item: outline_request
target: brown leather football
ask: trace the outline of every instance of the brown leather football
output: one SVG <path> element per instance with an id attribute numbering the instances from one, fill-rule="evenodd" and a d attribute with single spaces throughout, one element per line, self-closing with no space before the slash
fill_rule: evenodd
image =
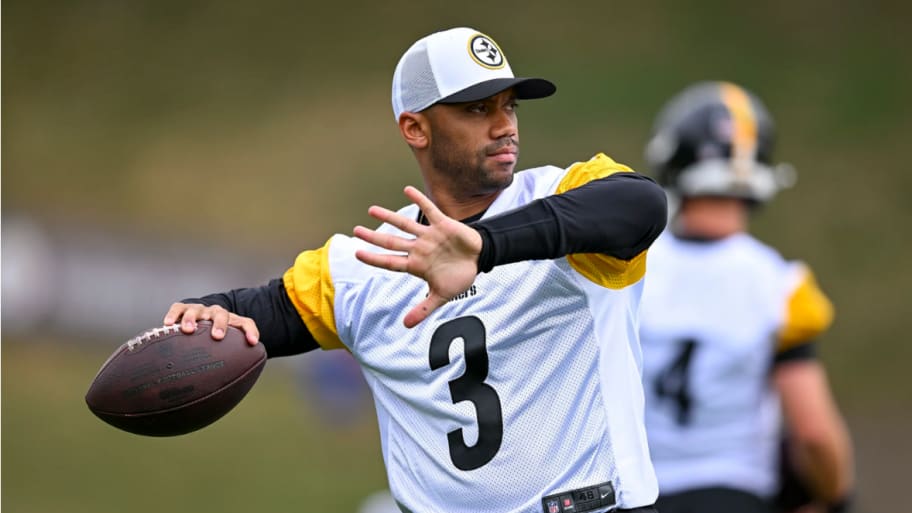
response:
<path id="1" fill-rule="evenodd" d="M 241 330 L 229 326 L 223 341 L 212 340 L 210 333 L 211 321 L 200 321 L 194 334 L 183 334 L 177 325 L 160 327 L 146 331 L 124 343 L 104 363 L 92 382 L 85 398 L 88 407 L 97 416 L 109 424 L 130 433 L 152 436 L 171 436 L 189 433 L 213 423 L 234 408 L 254 385 L 265 365 L 267 356 L 262 344 L 250 346 Z"/>

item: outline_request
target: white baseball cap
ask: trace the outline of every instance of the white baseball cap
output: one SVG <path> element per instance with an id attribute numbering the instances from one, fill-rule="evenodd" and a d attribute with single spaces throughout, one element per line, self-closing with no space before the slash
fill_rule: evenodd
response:
<path id="1" fill-rule="evenodd" d="M 417 41 L 403 54 L 395 70 L 392 85 L 392 105 L 397 121 L 403 112 L 419 112 L 437 103 L 457 103 L 474 101 L 487 98 L 511 87 L 515 88 L 518 99 L 533 99 L 551 96 L 556 90 L 556 86 L 548 80 L 537 78 L 521 78 L 515 77 L 500 47 L 488 36 L 472 28 L 460 27 L 431 34 Z"/>

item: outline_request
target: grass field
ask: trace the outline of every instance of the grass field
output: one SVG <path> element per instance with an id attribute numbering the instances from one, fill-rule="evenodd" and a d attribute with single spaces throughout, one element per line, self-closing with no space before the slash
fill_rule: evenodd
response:
<path id="1" fill-rule="evenodd" d="M 287 359 L 270 361 L 259 382 L 239 406 L 227 416 L 201 431 L 180 437 L 158 439 L 131 435 L 107 426 L 89 412 L 82 397 L 108 350 L 46 341 L 26 343 L 4 340 L 2 346 L 2 510 L 6 513 L 99 513 L 127 511 L 137 513 L 263 512 L 267 513 L 328 511 L 354 513 L 366 495 L 386 487 L 373 410 L 360 415 L 362 421 L 344 429 L 331 427 L 302 398 Z M 907 442 L 908 412 L 846 412 L 855 438 L 860 480 L 858 513 L 902 510 L 902 476 L 911 451 Z"/>
<path id="2" fill-rule="evenodd" d="M 318 412 L 308 411 L 290 376 L 288 365 L 271 360 L 258 383 L 241 404 L 227 416 L 201 431 L 180 437 L 158 439 L 131 435 L 107 426 L 90 413 L 83 400 L 86 388 L 109 351 L 48 343 L 23 344 L 4 340 L 2 358 L 2 510 L 6 513 L 97 513 L 114 512 L 147 513 L 166 511 L 174 513 L 319 511 L 354 512 L 365 495 L 386 487 L 373 413 L 362 416 L 367 420 L 351 429 L 333 430 L 320 421 Z"/>

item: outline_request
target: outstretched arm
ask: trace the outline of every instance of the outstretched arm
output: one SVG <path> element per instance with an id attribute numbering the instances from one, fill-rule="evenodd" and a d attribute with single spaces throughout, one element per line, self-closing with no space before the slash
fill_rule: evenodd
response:
<path id="1" fill-rule="evenodd" d="M 413 187 L 406 187 L 405 194 L 417 204 L 428 220 L 428 226 L 381 207 L 370 207 L 369 215 L 415 236 L 410 238 L 381 233 L 359 226 L 354 229 L 354 235 L 370 243 L 399 254 L 380 254 L 362 250 L 356 253 L 357 258 L 367 264 L 393 271 L 409 273 L 428 281 L 429 295 L 407 314 L 404 322 L 407 327 L 415 326 L 452 297 L 468 289 L 479 271 L 486 272 L 499 265 L 528 260 L 557 258 L 574 253 L 602 253 L 628 260 L 645 251 L 665 227 L 667 216 L 666 198 L 661 188 L 648 178 L 632 173 L 619 173 L 591 182 L 562 194 L 549 196 L 512 211 L 468 225 L 447 217 L 423 194 Z"/>
<path id="2" fill-rule="evenodd" d="M 486 272 L 498 265 L 527 260 L 552 259 L 576 253 L 602 253 L 627 261 L 647 249 L 663 230 L 667 221 L 667 201 L 663 190 L 649 178 L 635 173 L 623 172 L 592 181 L 562 194 L 555 194 L 532 202 L 522 207 L 472 224 L 483 237 L 484 243 L 479 262 L 479 271 Z"/>

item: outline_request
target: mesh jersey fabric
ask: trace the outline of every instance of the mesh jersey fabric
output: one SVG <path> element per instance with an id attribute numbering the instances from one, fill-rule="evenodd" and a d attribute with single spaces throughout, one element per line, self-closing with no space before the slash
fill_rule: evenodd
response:
<path id="1" fill-rule="evenodd" d="M 643 279 L 619 290 L 602 287 L 577 272 L 566 258 L 505 264 L 478 276 L 474 285 L 410 331 L 401 324 L 404 314 L 428 291 L 423 280 L 409 275 L 380 270 L 362 264 L 353 256 L 356 248 L 376 249 L 357 239 L 337 235 L 328 242 L 328 259 L 334 295 L 334 319 L 338 337 L 360 363 L 376 403 L 383 455 L 393 496 L 410 511 L 540 513 L 542 496 L 612 481 L 620 508 L 651 505 L 658 494 L 642 423 L 643 411 L 637 319 Z M 514 182 L 490 207 L 484 216 L 493 216 L 555 192 L 568 170 L 548 166 L 516 173 Z M 452 445 L 472 453 L 467 470 L 458 466 L 465 456 L 453 452 Z M 409 217 L 417 217 L 417 206 L 410 205 L 399 212 Z M 433 350 L 444 364 L 431 368 Z M 379 231 L 401 234 L 396 228 L 385 224 Z M 478 454 L 481 439 L 487 448 Z"/>
<path id="2" fill-rule="evenodd" d="M 808 275 L 803 264 L 784 260 L 775 250 L 744 233 L 711 243 L 681 240 L 666 232 L 657 239 L 650 251 L 641 315 L 641 339 L 644 361 L 643 383 L 646 396 L 646 422 L 652 456 L 662 494 L 713 486 L 727 486 L 768 498 L 776 489 L 776 466 L 781 417 L 778 400 L 770 383 L 769 374 L 781 330 L 790 323 L 788 300 Z"/>

